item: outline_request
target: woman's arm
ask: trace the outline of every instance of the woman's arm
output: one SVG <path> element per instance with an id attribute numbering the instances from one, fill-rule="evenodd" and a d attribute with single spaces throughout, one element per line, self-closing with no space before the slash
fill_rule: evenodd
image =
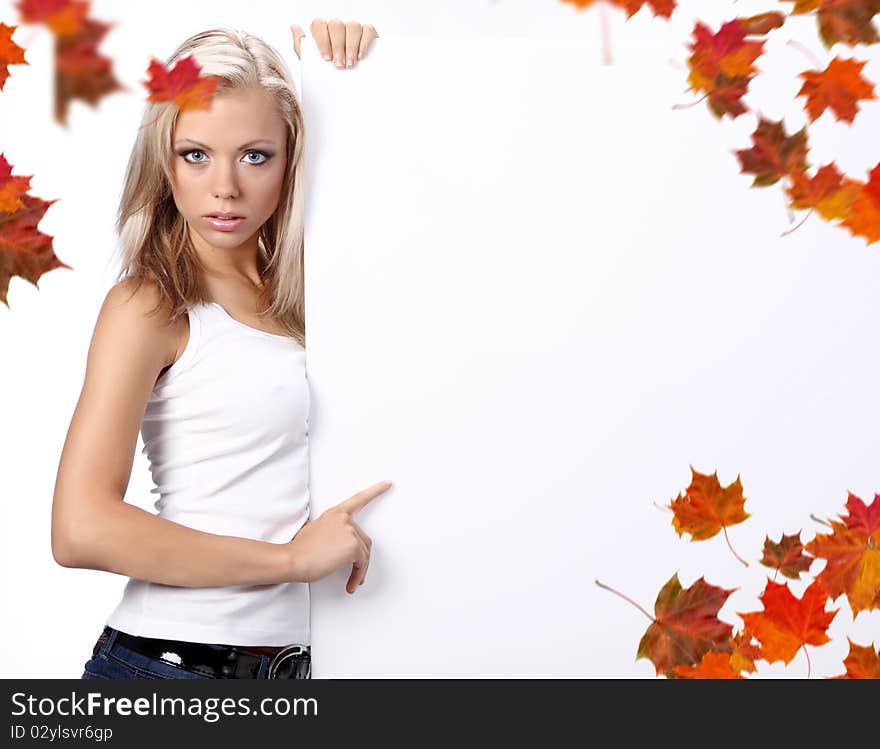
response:
<path id="1" fill-rule="evenodd" d="M 151 317 L 146 314 L 160 301 L 155 285 L 147 281 L 132 295 L 134 283 L 126 279 L 109 290 L 98 317 L 89 351 L 84 383 L 63 448 L 56 480 L 52 512 L 52 554 L 61 566 L 102 570 L 153 582 L 190 587 L 280 583 L 299 579 L 290 546 L 198 531 L 124 502 L 130 476 L 139 428 L 149 397 L 160 371 L 174 360 L 180 339 L 163 311 Z"/>

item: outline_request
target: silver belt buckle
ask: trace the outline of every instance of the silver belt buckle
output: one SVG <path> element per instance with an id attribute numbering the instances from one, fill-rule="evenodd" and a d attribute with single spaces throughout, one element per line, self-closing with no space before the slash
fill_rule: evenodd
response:
<path id="1" fill-rule="evenodd" d="M 267 679 L 277 679 L 280 669 L 284 667 L 283 673 L 290 673 L 290 676 L 283 676 L 279 678 L 309 679 L 311 672 L 311 663 L 310 652 L 305 645 L 298 644 L 291 644 L 276 653 L 269 665 Z"/>

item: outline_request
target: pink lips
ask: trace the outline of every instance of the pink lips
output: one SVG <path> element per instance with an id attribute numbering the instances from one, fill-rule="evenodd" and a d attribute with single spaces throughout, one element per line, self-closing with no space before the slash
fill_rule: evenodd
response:
<path id="1" fill-rule="evenodd" d="M 236 214 L 228 213 L 218 213 L 204 216 L 206 222 L 215 229 L 222 231 L 232 231 L 242 224 L 246 219 Z"/>

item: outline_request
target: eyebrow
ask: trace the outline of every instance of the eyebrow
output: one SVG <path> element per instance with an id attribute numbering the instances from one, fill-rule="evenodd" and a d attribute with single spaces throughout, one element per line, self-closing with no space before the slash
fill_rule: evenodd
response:
<path id="1" fill-rule="evenodd" d="M 259 143 L 266 143 L 270 145 L 275 145 L 274 141 L 267 139 L 256 139 L 258 140 L 253 140 L 240 146 L 240 150 Z M 206 150 L 212 150 L 208 146 L 197 141 L 187 138 L 181 138 L 175 145 L 184 142 L 188 142 Z"/>

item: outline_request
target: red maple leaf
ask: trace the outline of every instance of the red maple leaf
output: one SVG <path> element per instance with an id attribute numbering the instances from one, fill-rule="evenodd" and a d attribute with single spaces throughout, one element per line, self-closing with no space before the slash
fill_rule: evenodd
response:
<path id="1" fill-rule="evenodd" d="M 66 125 L 70 101 L 74 99 L 82 100 L 94 107 L 104 96 L 117 91 L 128 91 L 116 78 L 112 68 L 112 60 L 99 52 L 98 47 L 106 34 L 114 25 L 87 18 L 83 22 L 79 33 L 60 37 L 56 40 L 55 61 L 55 119 L 59 124 Z"/>
<path id="2" fill-rule="evenodd" d="M 806 156 L 808 151 L 806 127 L 791 135 L 787 135 L 782 121 L 775 122 L 760 116 L 758 125 L 752 135 L 754 145 L 748 149 L 741 149 L 733 151 L 740 161 L 742 173 L 751 173 L 756 175 L 751 186 L 765 186 L 772 185 L 794 170 L 807 168 Z"/>
<path id="3" fill-rule="evenodd" d="M 805 547 L 808 552 L 819 558 L 826 560 L 826 565 L 817 577 L 817 581 L 832 599 L 845 593 L 854 616 L 861 612 L 880 608 L 880 494 L 876 495 L 869 507 L 858 497 L 849 491 L 846 505 L 847 515 L 840 518 L 844 522 L 830 521 L 832 532 L 828 534 L 818 534 Z"/>
<path id="4" fill-rule="evenodd" d="M 9 76 L 8 65 L 29 64 L 24 56 L 24 49 L 16 44 L 11 38 L 18 26 L 9 26 L 4 23 L 0 22 L 0 90 L 1 92 Z"/>
<path id="5" fill-rule="evenodd" d="M 825 611 L 828 596 L 817 580 L 813 581 L 799 600 L 789 590 L 787 583 L 777 584 L 768 578 L 760 599 L 764 607 L 763 611 L 740 613 L 746 628 L 761 643 L 761 658 L 769 662 L 783 661 L 786 665 L 793 659 L 799 649 L 807 644 L 821 645 L 831 641 L 826 631 L 838 610 Z"/>
<path id="6" fill-rule="evenodd" d="M 89 11 L 90 2 L 79 2 L 75 0 L 18 0 L 17 7 L 25 23 L 43 23 L 58 37 L 80 34 L 82 30 L 83 23 Z"/>
<path id="7" fill-rule="evenodd" d="M 800 573 L 808 571 L 814 559 L 803 554 L 804 547 L 800 539 L 800 530 L 797 534 L 787 535 L 783 534 L 779 542 L 772 542 L 767 535 L 765 539 L 761 563 L 777 570 L 787 577 L 800 580 Z"/>
<path id="8" fill-rule="evenodd" d="M 735 589 L 726 589 L 709 584 L 701 577 L 688 588 L 683 589 L 676 572 L 659 592 L 655 604 L 655 616 L 640 641 L 636 658 L 648 658 L 654 663 L 657 674 L 669 674 L 676 665 L 697 665 L 708 651 L 731 653 L 732 626 L 718 619 L 717 613 Z"/>
<path id="9" fill-rule="evenodd" d="M 746 41 L 747 29 L 737 18 L 722 24 L 718 32 L 713 34 L 710 28 L 698 20 L 692 32 L 694 39 L 688 47 L 692 52 L 688 59 L 689 73 L 688 82 L 691 89 L 698 92 L 703 91 L 708 95 L 709 105 L 716 117 L 721 118 L 725 113 L 735 117 L 747 111 L 741 100 L 747 91 L 748 84 L 756 72 L 755 61 L 763 52 L 764 41 Z"/>
<path id="10" fill-rule="evenodd" d="M 52 238 L 37 229 L 37 225 L 50 205 L 57 200 L 45 201 L 27 194 L 20 197 L 24 207 L 12 212 L 0 211 L 0 300 L 8 306 L 7 294 L 10 277 L 17 275 L 29 281 L 35 285 L 42 274 L 56 268 L 72 268 L 57 258 L 52 247 Z"/>
<path id="11" fill-rule="evenodd" d="M 220 76 L 212 75 L 200 76 L 201 69 L 192 54 L 180 59 L 170 71 L 158 60 L 152 58 L 149 67 L 150 80 L 142 82 L 150 92 L 147 100 L 153 102 L 173 101 L 180 110 L 209 108 L 211 99 L 221 80 Z"/>

